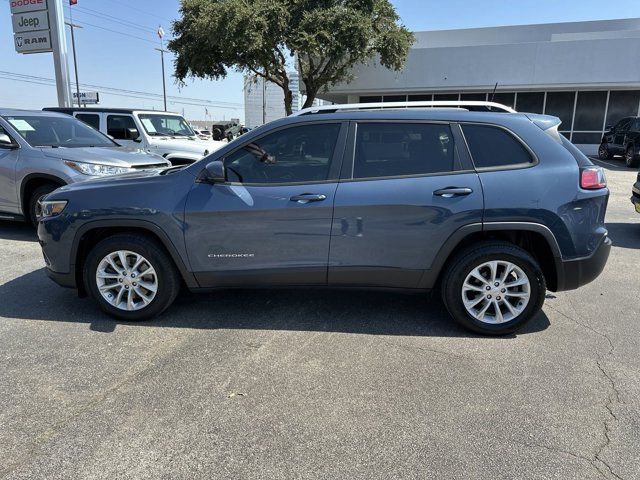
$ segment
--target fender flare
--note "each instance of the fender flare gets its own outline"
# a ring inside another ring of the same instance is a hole
[[[32,173],[25,176],[20,183],[20,191],[19,195],[20,205],[24,213],[25,212],[24,197],[24,193],[26,185],[32,180],[36,179],[40,179],[45,180],[64,186],[69,183],[61,178],[54,175],[43,173]]]
[[[87,233],[92,230],[111,227],[118,228],[126,227],[137,228],[147,231],[155,236],[166,249],[186,284],[188,288],[198,288],[198,284],[192,272],[190,272],[171,239],[159,226],[152,222],[144,220],[120,219],[110,219],[108,220],[97,220],[86,223],[79,227],[75,234],[71,247],[71,255],[70,257],[72,261],[71,270],[76,271],[76,260],[81,239]]]
[[[545,238],[553,254],[555,263],[562,259],[561,251],[558,243],[553,233],[547,226],[533,222],[485,222],[465,225],[454,232],[445,242],[439,250],[431,267],[425,271],[420,281],[419,288],[426,289],[430,289],[434,287],[445,264],[454,252],[456,246],[468,236],[475,233],[497,231],[528,231],[540,234]]]

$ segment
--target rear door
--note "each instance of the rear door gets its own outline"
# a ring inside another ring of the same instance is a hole
[[[615,128],[613,140],[613,144],[614,150],[618,153],[623,153],[624,147],[625,139],[629,131],[629,128],[632,122],[633,118],[626,118],[617,123]]]
[[[192,269],[202,287],[257,285],[326,285],[330,235],[334,200],[347,131],[347,123],[335,122],[310,123],[285,127],[243,144],[224,158],[227,182],[218,184],[196,183],[188,196],[185,213],[186,227],[185,240]]]
[[[342,179],[336,194],[329,261],[329,285],[342,285],[416,288],[420,286],[422,277],[431,267],[439,250],[453,232],[465,224],[482,222],[483,196],[478,176],[473,169],[458,126],[446,123],[410,122],[353,122],[350,133],[350,145],[345,156]]]

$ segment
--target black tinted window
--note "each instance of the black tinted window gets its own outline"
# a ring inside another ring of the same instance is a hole
[[[233,153],[224,160],[228,180],[234,182],[266,184],[275,183],[313,182],[329,180],[330,165],[340,129],[340,124],[317,124],[294,127],[273,133],[248,144],[239,150]]]
[[[116,139],[131,139],[128,129],[131,128],[136,128],[135,121],[131,116],[125,115],[109,115],[107,118],[107,131],[109,135]]]
[[[631,130],[636,131],[640,131],[640,118],[636,118],[633,122],[632,126],[630,128]]]
[[[374,123],[364,123],[358,125],[357,130],[354,166],[354,178],[360,178],[381,177],[445,173],[460,169],[454,141],[449,125],[444,124]]]
[[[531,163],[533,160],[528,150],[512,134],[501,128],[491,126],[466,124],[463,129],[476,168],[499,167]]]
[[[77,113],[76,118],[91,126],[97,130],[99,130],[100,126],[100,119],[99,115],[95,114],[78,114]]]

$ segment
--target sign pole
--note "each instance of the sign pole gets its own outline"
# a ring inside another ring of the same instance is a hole
[[[75,76],[76,90],[78,102],[78,106],[81,107],[80,98],[81,98],[80,93],[78,73],[77,60],[75,44],[74,28],[82,28],[81,26],[69,22],[65,22],[70,28],[71,34],[72,48],[74,68]]]
[[[62,0],[48,0],[49,6],[49,20],[51,31],[51,44],[53,51],[54,66],[59,107],[73,107],[69,74],[67,50]]]

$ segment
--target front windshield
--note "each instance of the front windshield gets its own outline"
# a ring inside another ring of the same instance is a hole
[[[146,132],[151,136],[194,136],[195,133],[183,117],[178,115],[152,114],[140,114],[139,117],[142,124]]]
[[[82,122],[70,116],[37,116],[22,115],[4,117],[26,142],[33,147],[66,147],[70,148],[91,147],[113,147],[118,145],[104,135]]]

